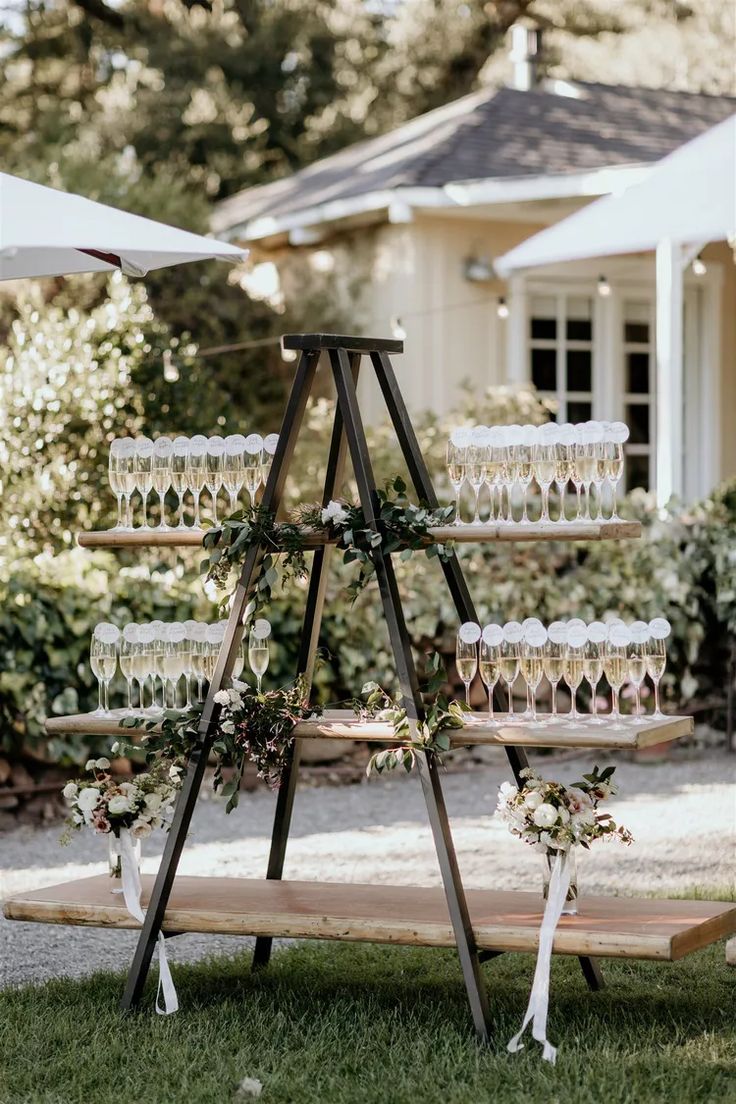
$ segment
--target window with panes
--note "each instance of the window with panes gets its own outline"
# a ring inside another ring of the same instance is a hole
[[[557,420],[561,422],[577,422],[589,420],[592,416],[593,392],[593,296],[560,294],[533,294],[529,301],[529,359],[530,378],[542,396],[554,399],[557,405]]]
[[[623,298],[621,311],[622,327],[622,353],[623,419],[630,428],[630,436],[625,448],[626,461],[625,470],[626,490],[641,486],[647,490],[654,485],[655,398],[654,307],[650,298]]]

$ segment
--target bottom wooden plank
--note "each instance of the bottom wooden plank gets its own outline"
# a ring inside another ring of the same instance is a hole
[[[164,922],[166,931],[329,939],[434,946],[455,946],[443,890],[436,888],[179,876],[176,880]],[[562,918],[556,934],[554,951],[565,954],[673,960],[736,932],[736,905],[722,902],[593,897],[581,898],[579,916]],[[102,875],[22,894],[5,901],[4,912],[7,919],[63,924],[126,928],[137,927],[118,895],[113,894],[110,877]],[[466,895],[479,948],[500,951],[532,951],[536,949],[543,908],[541,896],[531,892],[471,890]],[[143,878],[145,905],[153,883],[151,876]]]

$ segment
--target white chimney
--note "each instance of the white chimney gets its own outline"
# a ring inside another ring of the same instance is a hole
[[[542,30],[518,23],[511,26],[511,49],[509,55],[512,65],[511,87],[520,91],[527,91],[533,88],[539,83],[542,42]]]

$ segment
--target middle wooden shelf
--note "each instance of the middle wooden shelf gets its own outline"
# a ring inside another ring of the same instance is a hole
[[[545,717],[544,723],[524,722],[518,717],[511,723],[507,715],[499,715],[495,724],[490,724],[486,713],[471,713],[466,715],[464,728],[451,733],[452,747],[495,744],[516,746],[613,750],[633,750],[675,740],[692,735],[694,724],[692,717],[670,716],[659,719],[648,717],[636,724],[630,717],[616,723],[606,720],[596,725],[588,718],[574,724],[563,716],[554,721]],[[327,710],[322,715],[296,723],[295,736],[306,739],[332,739],[395,743],[396,737],[390,724],[376,720],[363,720],[348,710]],[[107,714],[88,713],[49,718],[44,724],[47,735],[76,734],[127,737],[145,730],[120,726],[126,711],[122,710]]]
[[[552,541],[570,542],[633,539],[641,537],[641,523],[634,521],[604,520],[600,521],[572,521],[562,524],[551,522],[465,524],[457,526],[451,525],[428,530],[435,542],[470,543]],[[159,547],[174,548],[201,547],[206,530],[187,528],[160,529],[151,527],[130,530],[116,529],[84,532],[79,534],[77,540],[80,547],[110,549]],[[325,531],[304,528],[305,547],[312,549],[334,542]]]

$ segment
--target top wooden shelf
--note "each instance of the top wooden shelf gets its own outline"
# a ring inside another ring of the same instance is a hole
[[[635,539],[641,536],[641,526],[638,521],[613,521],[567,522],[562,524],[555,522],[536,522],[507,524],[453,525],[430,529],[431,537],[438,542],[474,543],[552,541],[591,541]],[[200,547],[206,530],[188,528],[161,530],[153,527],[148,529],[91,531],[79,534],[77,539],[80,547],[113,549],[122,548],[168,547],[173,548]],[[324,533],[316,530],[305,530],[305,543],[307,548],[316,548],[331,542]]]

